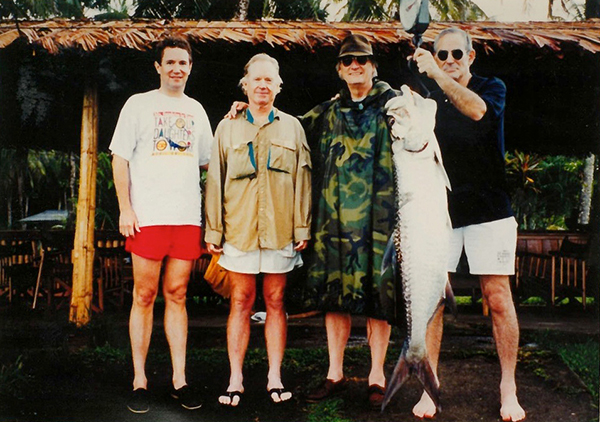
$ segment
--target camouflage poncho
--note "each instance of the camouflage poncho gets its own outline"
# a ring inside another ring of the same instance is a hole
[[[381,263],[387,241],[393,230],[395,210],[391,144],[384,108],[385,102],[399,94],[385,82],[375,81],[374,86],[364,100],[358,103],[353,102],[346,87],[341,91],[339,99],[323,103],[306,114],[302,119],[313,155],[313,228],[314,250],[309,263],[306,306],[325,311],[344,312],[395,321],[396,291],[391,271],[381,276]]]

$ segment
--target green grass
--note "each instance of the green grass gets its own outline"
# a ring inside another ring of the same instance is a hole
[[[26,385],[27,380],[23,370],[23,365],[22,356],[18,356],[15,362],[0,366],[0,397],[7,396],[18,397]]]
[[[598,404],[600,387],[599,381],[600,375],[600,349],[598,337],[587,338],[579,338],[549,331],[544,331],[533,336],[533,340],[538,343],[541,347],[555,352],[565,363],[580,379],[593,397],[593,402]]]
[[[534,340],[544,349],[553,351],[578,375],[597,402],[599,387],[599,344],[597,339],[589,339],[584,342],[575,342],[570,338],[551,332],[544,332],[534,335]],[[324,372],[328,366],[327,350],[323,348],[303,349],[290,348],[286,350],[282,370],[287,371],[310,373]],[[130,359],[130,352],[107,345],[100,347],[85,349],[77,353],[79,360],[87,367],[113,367],[126,368]],[[188,365],[228,366],[226,349],[213,348],[211,349],[192,349],[188,351]],[[369,351],[367,347],[351,347],[346,350],[345,361],[347,366],[361,365],[370,358]],[[2,386],[6,387],[11,383],[21,381],[19,375],[22,362],[18,359],[15,364],[0,369],[0,378]],[[245,361],[245,368],[251,368],[264,365],[267,358],[264,348],[248,349]],[[521,357],[531,362],[548,357],[548,351],[541,350],[534,352],[524,352]],[[169,358],[168,352],[154,354],[148,358],[154,361],[168,362]],[[478,350],[464,351],[462,358],[468,358],[474,355],[487,354],[493,352]],[[325,416],[333,414],[336,405],[331,403],[316,411],[323,412]],[[388,354],[388,362],[394,362],[401,348],[391,347]],[[540,372],[541,378],[547,378]]]
[[[539,306],[546,306],[546,302],[543,298],[535,296],[534,297],[530,297],[520,303],[520,305]]]
[[[521,307],[523,305],[528,306],[546,306],[547,304],[546,299],[537,296],[533,296],[526,299],[518,303]],[[554,306],[558,306],[569,305],[570,298],[564,298],[563,300],[557,301]],[[586,297],[586,306],[593,306],[595,301],[595,297]],[[577,297],[574,297],[575,305],[581,306],[582,301],[582,297],[581,296]]]
[[[599,401],[599,361],[600,357],[598,341],[589,340],[585,343],[575,344],[568,344],[558,345],[557,352],[566,364],[577,374],[587,387],[594,399],[594,403]]]
[[[536,296],[531,296],[524,300],[519,302],[519,306],[547,306],[546,299]],[[455,296],[457,306],[469,306],[473,305],[471,296]],[[593,306],[595,301],[595,297],[586,297],[586,306]],[[568,298],[565,298],[560,301],[557,301],[556,306],[566,305],[570,303]],[[574,298],[577,303],[575,305],[581,305],[582,301],[582,297],[579,296]],[[476,303],[481,303],[481,299],[477,299]]]
[[[459,306],[469,306],[472,304],[472,300],[471,296],[455,296],[456,305]]]
[[[107,343],[103,346],[92,348],[87,348],[82,350],[76,354],[86,366],[93,367],[103,367],[107,365],[114,365],[123,366],[129,363],[131,355],[129,351],[114,347]]]
[[[307,420],[307,422],[351,422],[351,419],[344,418],[342,410],[344,404],[342,399],[339,398],[335,399],[331,399],[309,406],[309,410]]]

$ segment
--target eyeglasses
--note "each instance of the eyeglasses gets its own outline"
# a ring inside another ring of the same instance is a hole
[[[461,60],[464,54],[464,51],[460,49],[455,49],[451,51],[452,56],[455,60]],[[449,55],[449,51],[447,50],[441,50],[437,52],[437,56],[439,60],[443,61],[447,60]]]
[[[351,65],[352,64],[355,59],[357,63],[362,66],[364,65],[370,60],[371,56],[345,56],[340,59],[340,61],[343,66],[347,67]]]

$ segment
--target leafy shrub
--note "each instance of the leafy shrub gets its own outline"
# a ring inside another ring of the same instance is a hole
[[[570,224],[570,219],[576,218],[581,188],[581,176],[584,163],[582,159],[576,157],[560,156],[544,156],[516,151],[512,153],[506,153],[505,157],[508,183],[514,211],[521,230],[566,230]]]
[[[14,363],[0,366],[0,397],[16,397],[20,396],[26,385],[27,379],[26,375],[24,374],[22,356],[19,356]]]

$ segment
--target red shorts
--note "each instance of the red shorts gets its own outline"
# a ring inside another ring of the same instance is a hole
[[[161,260],[166,256],[183,260],[194,260],[200,257],[201,253],[201,228],[198,226],[188,225],[174,226],[161,225],[157,226],[148,226],[140,228],[140,232],[137,232],[134,237],[127,237],[125,247],[126,251],[133,253],[144,258],[155,260]]]

